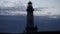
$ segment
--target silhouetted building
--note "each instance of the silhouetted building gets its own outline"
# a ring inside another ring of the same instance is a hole
[[[34,9],[33,8],[31,0],[30,2],[29,0],[28,5],[26,10],[27,12],[27,20],[26,29],[24,33],[26,34],[30,34],[38,32],[37,31],[37,26],[34,26],[34,20],[33,13]]]

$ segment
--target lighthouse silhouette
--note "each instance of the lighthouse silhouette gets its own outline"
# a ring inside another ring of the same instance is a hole
[[[34,26],[34,20],[33,13],[34,9],[33,8],[31,0],[30,2],[29,0],[28,5],[26,10],[27,12],[27,20],[26,27],[25,34],[32,34],[37,32],[37,26]]]

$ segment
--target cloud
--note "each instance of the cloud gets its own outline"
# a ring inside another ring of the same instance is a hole
[[[36,2],[35,0],[31,0],[33,2],[34,7],[48,7],[48,9],[43,9],[42,11],[39,11],[40,12],[36,11],[34,13],[35,16],[48,16],[48,17],[56,18],[57,17],[60,16],[60,1],[59,0],[48,0],[48,1],[47,0],[37,0]],[[2,0],[0,1],[0,7],[16,7],[16,6],[23,6],[23,5],[26,5],[27,2],[26,1],[29,1],[27,0],[25,1],[25,0],[14,0],[12,1],[12,0]],[[4,14],[4,15],[20,15],[21,14],[21,15],[26,15],[26,12],[22,12],[22,11],[19,12],[19,11],[14,12],[14,11],[6,11],[6,12],[1,12],[0,15]],[[39,2],[38,4],[37,2]],[[24,2],[25,2],[25,3]],[[23,3],[23,4],[22,3]]]
[[[20,0],[12,0],[14,1],[10,0],[3,0],[1,1],[0,2],[0,7],[14,7],[19,6],[23,6],[23,5]]]
[[[34,11],[34,16],[46,16],[50,18],[56,18],[60,17],[60,14],[59,10],[60,12],[60,8],[56,8],[55,6],[54,8],[50,7],[52,8],[44,9],[41,11]],[[26,16],[27,14],[27,12],[25,11],[0,11],[0,15],[21,15]]]
[[[38,12],[39,11],[34,12],[34,15],[39,16],[47,16],[51,18],[58,18],[60,15],[60,8],[54,7],[55,8],[50,7],[49,8]]]

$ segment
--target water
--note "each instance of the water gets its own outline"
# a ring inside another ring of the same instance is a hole
[[[24,31],[25,30],[26,22],[26,18],[28,17],[20,15],[10,16],[4,16],[0,15],[0,32],[15,33],[20,33]],[[38,31],[60,31],[60,18],[54,19],[56,18],[49,18],[45,16],[34,16],[34,21],[36,25],[37,23],[38,29]]]

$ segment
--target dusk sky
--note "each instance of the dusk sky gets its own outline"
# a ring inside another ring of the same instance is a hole
[[[19,6],[23,6],[27,7],[27,5],[28,1],[32,1],[34,9],[35,8],[42,7],[46,8],[45,7],[48,9],[42,9],[42,11],[36,12],[34,12],[34,15],[37,16],[49,16],[55,18],[59,16],[60,16],[60,0],[0,0],[0,7],[10,7]],[[22,11],[18,12],[19,11],[15,12],[11,12],[11,13],[16,14],[27,14],[24,12],[20,12]]]
[[[22,3],[22,5],[26,5],[28,1],[32,1],[35,8],[36,7],[60,7],[60,0],[12,0],[14,1],[10,0],[0,0],[0,6],[1,4],[1,3],[5,1],[14,2],[20,2],[18,1],[22,2],[20,4]],[[9,5],[10,5],[10,4],[9,3]]]

